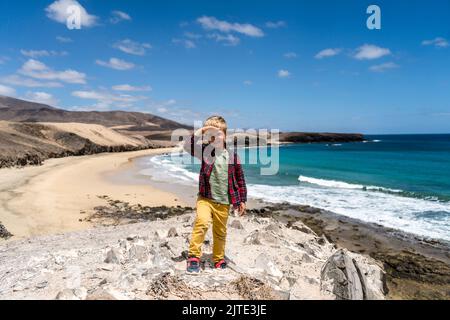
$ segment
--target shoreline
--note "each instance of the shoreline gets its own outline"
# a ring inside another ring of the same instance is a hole
[[[173,151],[173,147],[138,151],[118,153],[108,153],[85,156],[69,157],[47,160],[42,166],[33,166],[22,168],[8,168],[0,169],[0,221],[13,236],[8,241],[21,238],[87,229],[93,226],[82,219],[97,206],[105,204],[100,196],[107,195],[121,201],[155,206],[163,204],[170,205],[181,204],[173,194],[155,189],[149,185],[125,184],[112,184],[105,177],[112,172],[128,166],[135,157],[160,154]]]

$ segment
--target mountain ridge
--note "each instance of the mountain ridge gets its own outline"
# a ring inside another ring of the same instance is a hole
[[[103,125],[109,127],[124,125],[146,126],[147,127],[153,126],[163,129],[175,129],[180,128],[191,129],[192,127],[184,124],[148,113],[129,111],[75,111],[57,108],[44,104],[4,96],[0,96],[0,120],[16,122],[77,122]]]

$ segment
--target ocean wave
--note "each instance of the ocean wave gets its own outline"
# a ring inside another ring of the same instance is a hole
[[[417,198],[405,197],[400,195],[380,192],[367,192],[363,190],[354,188],[324,188],[316,185],[280,186],[273,186],[257,184],[252,184],[248,186],[249,197],[259,199],[274,203],[288,202],[293,204],[308,205],[364,221],[374,223],[426,237],[441,239],[450,241],[450,203],[431,201]],[[426,212],[427,220],[422,214]]]
[[[155,156],[148,158],[148,162],[146,162],[146,168],[139,171],[139,174],[149,176],[151,176],[154,181],[163,182],[174,182],[189,185],[195,185],[198,181],[198,174],[190,171],[182,166],[182,158],[177,158],[175,160],[166,155],[160,156]]]
[[[376,191],[395,193],[401,193],[404,191],[394,189],[386,188],[375,186],[367,186],[359,184],[354,184],[341,181],[333,180],[329,180],[309,177],[300,175],[298,178],[298,181],[316,185],[330,188],[353,189]]]

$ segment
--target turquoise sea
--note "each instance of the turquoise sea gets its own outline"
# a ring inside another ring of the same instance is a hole
[[[272,176],[261,176],[260,171],[261,164],[245,164],[245,171],[250,196],[272,202],[286,202],[310,205],[362,220],[376,223],[422,236],[450,241],[450,135],[381,135],[367,137],[365,142],[334,144],[295,144],[281,146],[279,150],[279,172]],[[195,184],[199,168],[198,164],[183,164],[176,158],[168,156],[159,156],[146,159],[148,166],[154,172],[155,166],[159,174],[153,178],[180,183]],[[241,159],[245,158],[252,149],[240,149]]]

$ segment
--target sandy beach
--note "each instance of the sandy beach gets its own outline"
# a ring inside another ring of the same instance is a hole
[[[91,227],[89,222],[83,221],[86,215],[90,213],[95,206],[103,205],[105,201],[98,196],[107,195],[111,198],[133,204],[137,203],[150,206],[165,205],[184,205],[174,194],[154,188],[147,184],[122,180],[117,180],[113,183],[107,178],[110,173],[121,169],[125,169],[130,165],[133,158],[164,153],[173,151],[172,147],[131,152],[119,153],[108,153],[89,156],[60,158],[47,160],[42,166],[0,169],[0,220],[14,236],[13,239],[71,231],[81,230]]]

